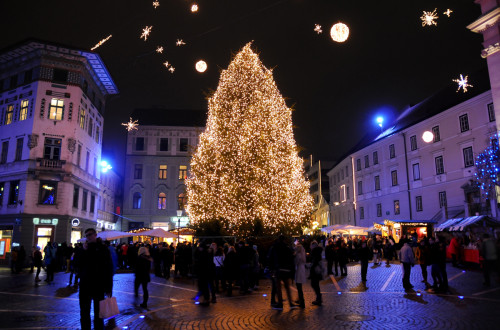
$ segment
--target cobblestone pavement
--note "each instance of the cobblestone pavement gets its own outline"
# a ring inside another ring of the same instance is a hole
[[[324,304],[320,307],[310,305],[314,295],[310,286],[305,284],[306,308],[290,310],[286,303],[283,312],[270,309],[270,284],[268,279],[261,279],[259,290],[247,295],[238,295],[238,290],[233,297],[218,296],[218,302],[207,307],[195,305],[193,299],[197,292],[195,281],[188,279],[163,279],[152,276],[152,281],[149,285],[150,297],[147,310],[138,306],[141,301],[133,297],[133,274],[125,273],[114,275],[114,295],[117,299],[121,315],[106,321],[108,329],[304,329],[380,329],[498,329],[500,320],[500,284],[495,280],[490,288],[482,286],[482,274],[476,270],[466,271],[448,266],[450,293],[439,295],[426,292],[419,265],[412,269],[411,280],[415,291],[405,292],[402,287],[402,270],[400,264],[369,266],[367,287],[360,285],[360,266],[354,263],[349,265],[347,278],[331,277],[321,282]],[[11,275],[8,269],[0,267],[0,328],[21,329],[46,329],[79,328],[79,314],[78,291],[66,285],[70,274],[56,273],[54,283],[49,285],[42,281],[38,286],[33,285],[34,274]],[[291,293],[296,296],[296,290]]]

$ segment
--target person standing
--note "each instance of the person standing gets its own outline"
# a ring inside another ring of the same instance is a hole
[[[40,282],[39,276],[42,266],[42,254],[40,250],[40,247],[36,246],[35,249],[35,251],[33,253],[33,264],[37,269],[36,273],[35,282]]]
[[[312,303],[313,305],[322,306],[322,297],[320,289],[319,281],[322,280],[323,276],[321,266],[323,249],[320,247],[316,241],[311,241],[311,266],[310,273],[311,285],[316,295],[316,299]],[[341,268],[342,271],[342,265]]]
[[[429,258],[428,262],[431,266],[431,276],[433,280],[432,288],[434,292],[438,291],[438,290],[442,283],[442,279],[440,271],[438,262],[439,254],[439,247],[437,243],[436,244],[434,238],[430,237],[429,240]]]
[[[348,251],[346,243],[342,241],[337,253],[340,266],[340,270],[341,276],[347,276],[347,271],[348,255]]]
[[[454,234],[451,240],[449,247],[451,256],[452,258],[452,263],[453,267],[457,267],[458,265],[458,258],[460,250],[460,245],[458,240],[456,236]]]
[[[111,255],[108,248],[103,244],[101,240],[97,240],[97,234],[94,228],[89,228],[85,230],[86,242],[82,251],[81,256],[79,274],[80,272],[80,289],[79,296],[81,329],[86,330],[91,329],[91,319],[90,315],[92,300],[94,304],[94,329],[104,329],[104,323],[103,319],[99,318],[99,313],[100,309],[99,302],[104,299],[105,295],[111,298],[112,294],[113,275]]]
[[[232,296],[233,282],[237,277],[238,269],[238,262],[236,252],[234,246],[228,246],[228,249],[223,261],[224,265],[223,274],[224,280],[226,284],[227,290],[227,296],[230,297]]]
[[[47,273],[45,281],[49,283],[50,283],[54,280],[54,276],[56,259],[56,249],[57,244],[49,241],[45,247],[44,250],[44,261],[46,268],[46,273]]]
[[[425,239],[421,240],[417,249],[416,250],[416,254],[415,256],[417,261],[420,265],[423,279],[422,282],[425,283],[427,287],[429,285],[427,280],[428,276],[427,268],[429,264],[430,259],[429,255],[430,253],[430,249]]]
[[[441,275],[441,280],[442,282],[440,287],[439,290],[444,293],[448,291],[448,282],[446,264],[446,246],[445,241],[443,237],[437,237],[437,241],[436,243],[438,247],[437,263],[438,263],[440,275]]]
[[[327,275],[333,275],[333,271],[332,271],[334,259],[335,259],[335,248],[334,244],[333,239],[329,239],[328,244],[325,248],[325,257],[327,261]]]
[[[498,257],[496,245],[493,239],[490,238],[489,234],[485,233],[483,236],[483,241],[481,247],[481,253],[484,259],[483,266],[483,272],[484,280],[483,284],[486,286],[490,286],[490,273],[492,269],[495,269],[495,265],[497,262]]]
[[[410,283],[410,279],[411,269],[415,263],[413,251],[407,240],[404,240],[404,242],[403,246],[400,251],[400,255],[399,257],[401,262],[403,266],[403,286],[406,290],[410,290],[414,286]]]
[[[298,303],[300,308],[305,308],[305,303],[302,285],[307,281],[306,271],[305,267],[306,261],[306,255],[304,247],[297,241],[295,252],[295,260],[294,258],[295,266],[295,280],[296,286],[298,293]]]
[[[142,286],[143,294],[143,301],[139,306],[143,308],[147,308],[147,304],[149,296],[148,288],[147,287],[150,280],[151,261],[153,260],[150,255],[149,251],[147,247],[140,247],[138,252],[138,256],[136,260],[135,274],[134,289],[135,297],[138,297],[139,286]]]
[[[360,261],[361,267],[361,275],[362,281],[365,285],[367,280],[367,275],[368,263],[372,256],[372,254],[370,248],[368,248],[367,243],[366,241],[362,241],[361,246],[358,251],[358,256]]]
[[[292,249],[287,245],[285,236],[280,235],[277,242],[274,244],[273,249],[272,265],[273,275],[275,277],[276,291],[278,302],[271,308],[278,310],[283,310],[283,299],[281,287],[281,282],[283,282],[291,310],[298,307],[293,302],[290,289],[291,281],[294,277],[295,263]]]

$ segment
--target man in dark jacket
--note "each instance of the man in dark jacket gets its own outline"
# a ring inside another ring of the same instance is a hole
[[[105,294],[110,298],[112,294],[113,273],[111,256],[109,250],[101,241],[97,241],[97,234],[94,228],[88,228],[85,232],[85,236],[87,240],[81,255],[80,266],[80,292],[79,297],[80,307],[81,325],[82,329],[91,329],[91,323],[90,312],[92,300],[94,302],[94,329],[104,329],[104,323],[103,319],[99,318],[99,302],[104,299]]]
[[[327,261],[327,275],[333,275],[333,271],[332,270],[333,264],[335,257],[335,246],[332,238],[328,242],[328,244],[325,249],[325,257]]]
[[[372,252],[371,251],[368,247],[366,242],[364,241],[363,241],[357,253],[360,261],[361,267],[361,277],[363,282],[367,282],[367,275],[368,263],[372,256]]]
[[[272,309],[283,310],[283,300],[281,286],[281,282],[283,282],[289,303],[291,309],[298,308],[293,302],[290,289],[291,282],[294,277],[295,266],[293,252],[290,246],[287,245],[285,236],[280,235],[277,242],[275,242],[272,248],[272,255],[268,262],[270,262],[269,266],[272,272],[272,275],[275,281],[277,297],[278,301],[276,305],[272,306]]]

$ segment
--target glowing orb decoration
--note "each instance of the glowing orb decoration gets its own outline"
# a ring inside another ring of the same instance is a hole
[[[463,92],[466,93],[468,87],[473,87],[473,85],[469,84],[468,81],[468,76],[464,76],[466,77],[464,78],[461,73],[460,75],[460,79],[454,79],[453,81],[457,83],[458,83],[458,87],[457,92],[462,88]]]
[[[331,38],[335,41],[338,42],[342,42],[346,41],[349,35],[349,29],[346,24],[340,23],[336,23],[338,24],[333,25],[330,31]]]
[[[201,73],[205,72],[207,68],[207,63],[205,61],[201,60],[197,62],[195,66],[196,70]]]
[[[423,27],[427,25],[429,26],[436,25],[437,25],[436,19],[437,21],[438,16],[436,12],[437,8],[432,12],[423,11],[423,15],[420,17],[422,21],[422,25]]]
[[[193,4],[192,4],[191,8],[191,12],[195,13],[196,12],[197,12],[199,8],[197,4],[195,3]]]
[[[434,138],[434,134],[433,133],[429,131],[425,131],[422,136],[423,141],[427,143],[428,143],[432,142]]]

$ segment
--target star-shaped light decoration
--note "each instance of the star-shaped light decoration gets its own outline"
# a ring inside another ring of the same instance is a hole
[[[322,25],[316,24],[315,25],[314,31],[318,34],[321,34],[323,32],[321,26]]]
[[[163,53],[164,48],[162,46],[158,46],[156,50],[157,53]]]
[[[175,70],[176,69],[172,66],[171,66],[167,69],[173,74]]]
[[[186,44],[182,39],[177,39],[176,44],[176,46],[182,46]]]
[[[195,3],[193,4],[192,4],[191,8],[191,12],[195,13],[196,12],[197,12],[199,8],[197,4]]]
[[[460,73],[460,79],[454,79],[453,81],[459,84],[458,85],[457,93],[461,87],[464,93],[467,92],[467,88],[473,87],[473,85],[469,84],[468,81],[468,77],[466,74],[465,79]]]
[[[448,16],[449,18],[450,16],[453,11],[451,9],[447,9],[443,14]]]
[[[163,63],[163,64],[167,69],[171,66],[169,62],[167,61]]]
[[[121,125],[126,127],[127,131],[135,130],[139,129],[137,128],[138,124],[138,120],[133,121],[131,117],[128,123],[122,123]]]
[[[143,32],[140,37],[142,39],[143,37],[145,42],[147,40],[147,38],[151,32],[153,26],[146,26],[143,30]]]
[[[438,16],[436,12],[437,8],[432,12],[429,12],[423,11],[423,15],[421,17],[422,22],[422,26],[424,26],[429,25],[427,26],[437,25],[436,18],[437,20]]]
[[[96,44],[93,48],[91,48],[92,51],[99,47],[113,36],[111,35],[110,34],[107,38],[103,39]]]
[[[160,5],[159,1],[153,1],[153,5],[155,9]]]

